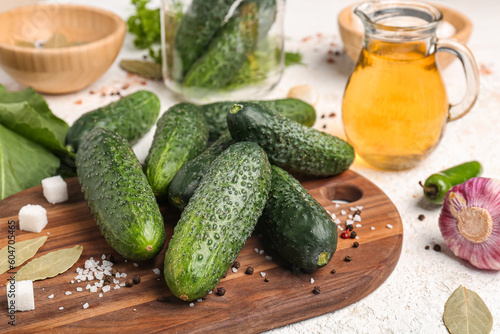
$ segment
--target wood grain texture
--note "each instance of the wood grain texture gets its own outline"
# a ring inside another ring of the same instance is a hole
[[[163,252],[154,259],[135,266],[130,262],[126,262],[107,245],[100,233],[83,198],[76,178],[67,180],[70,200],[54,205],[45,202],[40,185],[0,201],[0,248],[7,244],[7,224],[10,219],[18,222],[17,213],[25,204],[40,204],[48,211],[48,225],[39,235],[16,230],[16,240],[20,241],[48,234],[48,240],[35,257],[78,244],[84,247],[80,260],[68,272],[47,280],[34,282],[36,310],[16,313],[16,327],[8,326],[6,287],[0,288],[0,332],[20,332],[33,333],[41,331],[92,333],[104,331],[126,333],[133,332],[218,333],[257,333],[334,311],[360,300],[383,283],[396,266],[402,247],[403,226],[398,212],[387,196],[373,184],[358,174],[349,170],[336,177],[302,182],[308,190],[327,210],[339,216],[343,227],[352,206],[363,206],[361,227],[354,227],[359,236],[359,248],[352,248],[353,240],[339,238],[338,249],[330,263],[312,274],[292,273],[284,262],[265,245],[257,232],[248,240],[237,260],[242,265],[235,274],[231,269],[219,285],[227,290],[225,296],[209,295],[203,302],[195,302],[192,307],[171,295],[162,276],[154,275],[153,268],[163,268]],[[117,260],[113,268],[132,276],[139,275],[142,279],[140,284],[109,291],[101,298],[85,289],[86,282],[71,284],[71,280],[76,276],[76,267],[83,267],[86,260],[92,257],[100,260],[101,254],[113,254]],[[172,234],[173,226],[179,216],[173,208],[161,207],[167,229],[167,241]],[[336,208],[331,199],[353,200]],[[248,265],[256,269],[253,275],[244,274]],[[317,295],[312,292],[315,286],[321,287],[321,293]],[[10,275],[5,272],[0,278],[4,283]],[[260,272],[265,272],[270,282],[265,282]],[[352,262],[344,262],[345,256],[352,256]],[[264,254],[255,253],[255,248],[265,250]],[[82,292],[75,291],[77,286],[84,287]],[[89,303],[89,308],[83,309],[83,303]],[[272,256],[271,260],[265,259],[266,254]],[[341,210],[345,210],[348,215],[341,215]],[[67,297],[64,291],[73,291]],[[310,284],[311,276],[315,282]],[[386,228],[389,223],[393,228]],[[55,298],[48,298],[53,293]]]
[[[112,64],[119,52],[123,42],[126,30],[126,24],[118,15],[102,9],[88,6],[65,4],[41,4],[16,8],[0,14],[0,66],[17,81],[27,86],[31,86],[36,90],[43,93],[57,94],[74,92],[88,86],[97,80]],[[48,41],[55,33],[61,34],[70,42],[85,42],[85,44],[66,47],[41,49],[19,46],[20,42]]]
[[[338,14],[338,22],[339,32],[344,45],[344,49],[352,61],[356,62],[361,51],[364,32],[358,28],[358,18],[352,13],[353,7],[348,6]],[[445,21],[452,25],[455,29],[455,33],[449,37],[466,44],[471,34],[473,25],[469,18],[462,13],[451,8],[433,3],[431,5],[439,9],[443,15],[443,21]],[[437,58],[440,68],[443,69],[450,65],[458,57],[446,52],[438,52]]]

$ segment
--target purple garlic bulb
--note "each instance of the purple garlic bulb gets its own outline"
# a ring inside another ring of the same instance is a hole
[[[445,196],[439,219],[439,226],[445,243],[452,251],[457,256],[468,261],[477,268],[483,269],[500,270],[500,180],[480,177],[475,177],[450,189]]]

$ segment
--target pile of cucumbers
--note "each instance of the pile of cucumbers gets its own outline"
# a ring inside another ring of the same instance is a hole
[[[154,93],[142,91],[125,97],[111,105],[86,114],[74,124],[79,130],[68,133],[67,141],[75,147],[77,172],[84,196],[106,241],[125,258],[133,260],[146,260],[158,255],[165,242],[165,230],[157,201],[168,201],[182,211],[165,255],[164,272],[166,283],[175,296],[188,302],[204,296],[215,287],[234,261],[258,222],[280,255],[290,263],[305,271],[310,272],[327,264],[334,254],[337,244],[337,228],[331,217],[317,201],[313,199],[292,175],[299,175],[323,177],[339,174],[349,168],[354,159],[354,150],[348,143],[338,138],[311,128],[315,118],[315,111],[309,104],[293,99],[245,102],[222,102],[201,106],[188,103],[180,103],[173,106],[159,118],[153,142],[144,165],[140,165],[132,150],[130,142],[136,140],[137,128],[144,134],[152,125],[150,118],[159,114],[159,104]],[[140,107],[123,110],[125,115],[118,116],[112,109],[134,104]],[[133,124],[120,120],[128,120],[135,113]]]
[[[259,43],[265,41],[267,34],[275,20],[277,11],[276,0],[244,0],[240,2],[232,0],[193,0],[178,24],[173,41],[173,55],[169,70],[173,79],[187,87],[219,89],[229,85],[234,77],[238,77],[238,72],[249,62],[249,58],[257,48]]]

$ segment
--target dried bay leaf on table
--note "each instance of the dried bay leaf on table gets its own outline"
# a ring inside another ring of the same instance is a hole
[[[83,249],[83,247],[79,245],[72,248],[68,248],[52,252],[31,261],[24,266],[16,273],[15,277],[16,281],[27,280],[41,280],[52,277],[65,272],[73,266],[79,259]]]
[[[12,247],[15,247],[15,251],[14,256],[15,264],[11,267],[17,267],[21,265],[26,261],[33,257],[41,246],[44,244],[47,239],[47,236],[40,237],[19,242],[17,242],[9,248],[9,244],[0,250],[0,274],[4,273],[10,269],[9,256],[9,250],[12,250]]]
[[[444,323],[451,334],[486,334],[491,333],[493,322],[493,317],[487,306],[478,294],[460,285],[453,293],[446,302],[443,317]]]
[[[149,61],[134,60],[122,59],[119,64],[121,68],[128,72],[136,74],[147,79],[158,80],[162,80],[162,70],[160,65],[156,63]]]

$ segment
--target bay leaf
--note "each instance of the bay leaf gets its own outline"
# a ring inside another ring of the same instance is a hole
[[[33,257],[41,246],[44,244],[47,239],[47,236],[43,236],[41,237],[14,243],[10,249],[8,245],[0,250],[0,274],[3,274],[11,268],[9,261],[9,250],[13,250],[12,247],[16,247],[15,248],[14,258],[15,262],[11,267],[17,267],[21,265],[26,261]]]
[[[126,71],[132,73],[136,74],[147,79],[158,80],[162,80],[162,72],[161,67],[159,64],[149,61],[133,60],[124,59],[120,61],[119,66]]]
[[[41,280],[52,277],[65,272],[73,266],[79,259],[83,249],[83,247],[79,245],[72,248],[68,248],[52,252],[31,261],[25,265],[16,273],[15,277],[16,281],[27,280]]]
[[[452,294],[446,302],[443,317],[445,325],[451,334],[486,334],[491,333],[493,322],[493,317],[487,306],[477,293],[462,286],[459,286]]]

